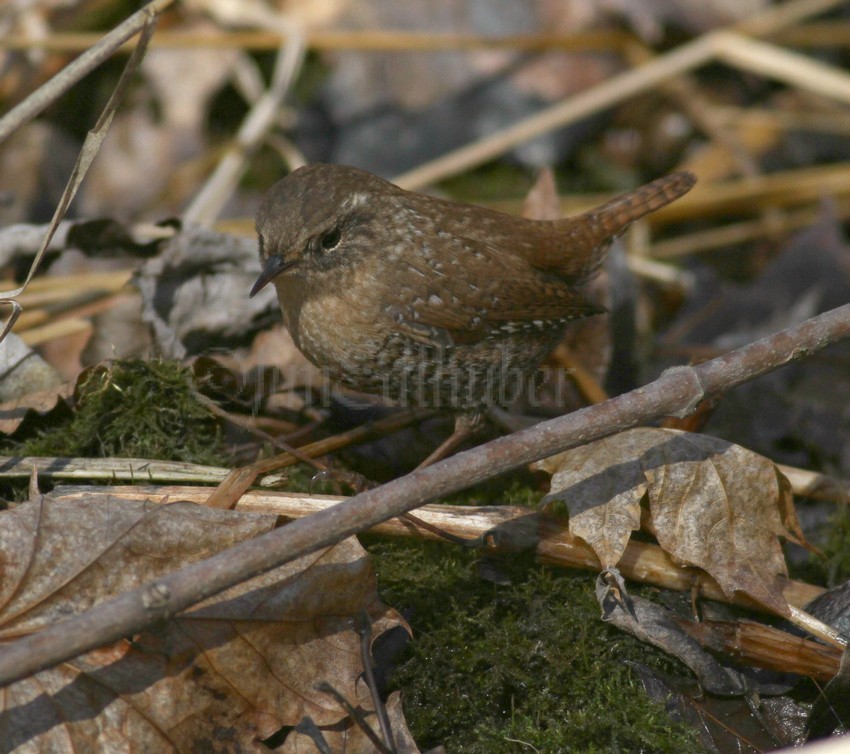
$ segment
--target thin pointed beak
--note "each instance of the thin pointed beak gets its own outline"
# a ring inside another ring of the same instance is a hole
[[[295,264],[295,260],[289,261],[285,261],[281,255],[274,254],[268,257],[264,267],[251,290],[248,298],[252,298],[270,282],[281,273]]]

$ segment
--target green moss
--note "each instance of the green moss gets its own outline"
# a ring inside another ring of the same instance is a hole
[[[404,659],[392,676],[391,685],[404,691],[404,713],[418,744],[424,749],[442,743],[452,752],[487,753],[530,751],[532,746],[542,752],[663,752],[702,751],[694,731],[673,723],[660,705],[649,700],[624,660],[636,660],[671,673],[688,673],[683,667],[662,653],[602,623],[593,593],[593,575],[549,570],[523,558],[500,559],[496,565],[512,579],[509,585],[484,582],[478,574],[475,554],[439,544],[403,543],[374,538],[365,540],[375,559],[383,600],[408,615],[415,634]]]
[[[217,420],[197,398],[191,370],[175,362],[160,360],[129,360],[110,362],[92,369],[79,380],[75,412],[67,423],[44,430],[15,449],[23,455],[102,457],[132,457],[220,465],[222,461],[222,442]]]
[[[791,565],[789,569],[791,577],[830,587],[834,587],[846,581],[850,576],[850,510],[844,505],[837,505],[829,521],[827,541],[821,546],[824,558],[811,554],[804,562]]]
[[[845,505],[838,505],[835,512],[830,520],[831,524],[829,531],[829,537],[824,552],[827,558],[827,574],[826,583],[831,587],[845,582],[850,576],[850,509]]]

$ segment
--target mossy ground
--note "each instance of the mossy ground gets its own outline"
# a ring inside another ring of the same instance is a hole
[[[56,426],[41,429],[35,435],[3,450],[18,455],[92,457],[130,457],[221,465],[224,449],[217,419],[198,398],[191,370],[176,362],[160,360],[116,360],[91,369],[80,378],[76,392],[76,407],[70,419]]]
[[[634,660],[672,674],[687,675],[688,671],[666,655],[602,623],[593,593],[593,574],[546,569],[521,556],[496,562],[511,583],[493,583],[480,577],[477,555],[449,545],[365,537],[366,545],[375,559],[383,600],[407,615],[416,633],[391,678],[392,687],[404,690],[405,715],[421,749],[443,743],[452,752],[633,752],[694,752],[702,750],[695,731],[672,722],[662,707],[649,700],[626,661]],[[171,361],[115,361],[91,370],[78,386],[76,408],[71,419],[3,450],[20,455],[123,456],[227,465],[227,458],[217,420],[198,398],[191,370]],[[455,504],[508,504],[534,506],[540,498],[533,476],[511,474],[451,497]],[[838,513],[833,535],[830,581],[846,573],[850,515]],[[328,485],[311,485],[312,469],[293,468],[289,487],[331,491]]]
[[[674,673],[687,674],[687,670],[663,654],[602,623],[593,593],[593,574],[553,570],[525,558],[512,558],[495,564],[510,578],[510,584],[495,584],[480,578],[476,555],[449,545],[401,542],[366,537],[367,548],[375,559],[382,599],[406,614],[415,632],[402,661],[390,678],[392,687],[404,690],[404,714],[421,749],[443,743],[450,752],[493,754],[524,751],[557,752],[697,752],[702,750],[695,731],[672,722],[662,706],[650,701],[625,661],[633,660]]]

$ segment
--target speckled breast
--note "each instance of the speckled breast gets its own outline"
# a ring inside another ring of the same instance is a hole
[[[413,342],[397,333],[391,333],[371,358],[355,359],[332,377],[357,390],[381,396],[405,405],[448,410],[479,410],[491,405],[505,405],[511,403],[528,385],[540,363],[561,339],[562,329],[545,333],[536,333],[534,337],[506,336],[469,345],[435,346]]]

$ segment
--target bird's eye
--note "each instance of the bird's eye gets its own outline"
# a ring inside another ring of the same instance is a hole
[[[321,236],[320,241],[320,245],[323,250],[331,250],[337,246],[341,239],[341,229],[337,226],[332,229]]]

